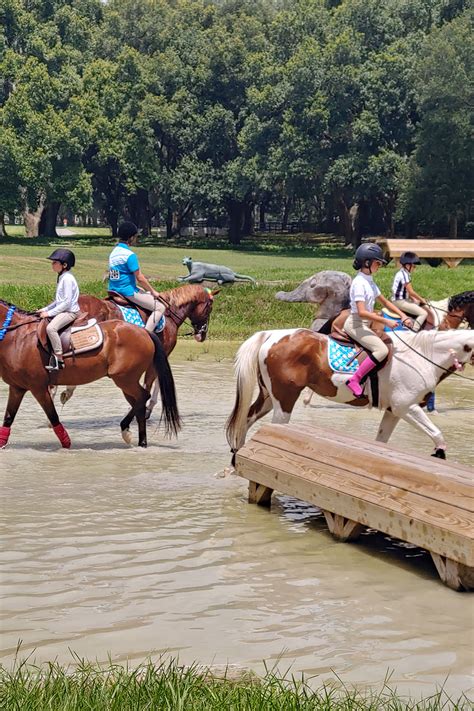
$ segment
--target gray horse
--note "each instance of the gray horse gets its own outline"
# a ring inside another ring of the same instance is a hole
[[[182,263],[189,269],[189,274],[184,277],[179,277],[179,281],[190,283],[199,283],[205,280],[210,281],[216,281],[219,285],[227,283],[233,283],[237,280],[249,281],[255,284],[255,280],[249,276],[236,273],[226,266],[212,264],[201,262],[193,262],[192,257],[183,257]]]
[[[317,273],[305,280],[291,292],[279,292],[274,296],[279,300],[291,302],[306,302],[318,304],[319,308],[317,317],[311,325],[312,330],[316,331],[330,318],[336,315],[343,309],[349,306],[349,292],[352,278],[344,272],[326,270]]]

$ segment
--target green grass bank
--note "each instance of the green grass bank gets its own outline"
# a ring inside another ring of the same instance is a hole
[[[255,286],[245,283],[224,286],[216,298],[210,326],[210,337],[219,340],[241,340],[261,329],[311,326],[316,307],[306,304],[280,302],[274,298],[278,290],[291,290],[305,278],[323,269],[340,270],[353,275],[351,251],[326,235],[306,235],[266,235],[247,240],[237,249],[230,249],[224,240],[182,239],[171,244],[158,241],[156,236],[136,248],[142,269],[159,291],[179,286],[178,277],[186,274],[187,270],[181,263],[184,256],[191,255],[194,260],[223,264],[237,272],[253,276],[259,283]],[[0,243],[0,297],[26,309],[40,308],[53,298],[55,287],[54,274],[45,259],[55,246],[61,245],[73,248],[77,258],[75,273],[83,293],[105,296],[106,284],[102,281],[107,265],[107,258],[114,243],[105,229],[80,229],[72,235],[54,240],[30,240],[20,236],[21,228],[8,228],[17,233]],[[474,283],[474,265],[465,260],[459,267],[450,270],[444,265],[434,268],[425,263],[417,269],[413,281],[415,289],[427,297],[435,300],[472,288]],[[393,262],[377,274],[377,282],[385,295],[389,296],[392,282],[397,265]]]
[[[283,679],[271,672],[260,678],[248,672],[237,676],[227,669],[219,675],[196,664],[185,668],[173,659],[156,664],[148,663],[134,669],[112,664],[107,668],[83,661],[73,670],[51,663],[40,667],[21,665],[9,672],[0,666],[0,707],[6,711],[82,711],[169,711],[374,711],[383,709],[387,711],[439,711],[443,710],[464,711],[473,707],[465,696],[456,700],[446,695],[442,690],[423,700],[408,699],[385,685],[378,691],[360,691],[340,684],[315,686],[302,678]]]

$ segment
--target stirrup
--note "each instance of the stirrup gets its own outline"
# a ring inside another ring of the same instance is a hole
[[[49,364],[45,366],[45,369],[50,372],[53,371],[58,371],[62,369],[64,369],[64,361],[56,356],[57,355],[53,353],[52,355],[51,353]]]
[[[154,333],[159,333],[163,331],[165,327],[166,323],[165,315],[163,314],[160,319],[155,328],[154,329]]]

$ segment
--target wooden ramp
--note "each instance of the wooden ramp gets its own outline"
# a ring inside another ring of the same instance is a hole
[[[384,238],[377,241],[384,250],[389,253],[390,257],[397,258],[405,251],[412,251],[422,258],[440,258],[451,268],[455,267],[465,258],[474,258],[474,239],[457,240],[459,239],[400,239],[400,238],[388,239]]]
[[[474,589],[474,470],[469,467],[445,462],[436,458],[422,457],[393,449],[385,444],[357,439],[332,430],[304,425],[270,425],[261,427],[236,455],[236,472],[249,481],[249,502],[269,507],[272,492],[276,490],[311,503],[322,509],[331,533],[341,541],[354,540],[366,526],[429,550],[443,583],[456,590]]]

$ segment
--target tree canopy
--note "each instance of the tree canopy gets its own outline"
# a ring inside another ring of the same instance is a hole
[[[143,231],[149,230],[152,216],[165,222],[170,236],[196,216],[226,221],[233,244],[251,230],[258,211],[262,225],[269,214],[284,223],[291,219],[314,223],[320,230],[338,230],[356,246],[363,231],[423,230],[455,236],[459,225],[468,231],[474,203],[473,141],[474,73],[473,10],[465,0],[171,0],[0,0],[0,216],[23,212],[28,234],[53,234],[60,209],[81,212],[99,208],[114,232],[121,215],[134,219]]]

